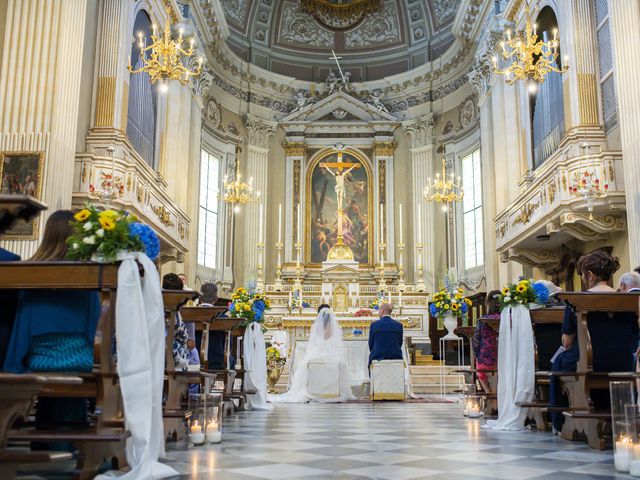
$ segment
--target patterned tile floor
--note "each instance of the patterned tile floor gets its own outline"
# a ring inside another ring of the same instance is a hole
[[[611,451],[598,452],[590,449],[584,444],[564,441],[547,433],[531,431],[513,433],[488,431],[480,428],[482,421],[463,419],[458,404],[419,404],[385,403],[381,404],[295,405],[276,405],[272,412],[244,412],[228,418],[224,427],[224,442],[218,446],[186,448],[184,444],[171,444],[167,451],[168,462],[181,473],[179,480],[215,480],[366,479],[393,480],[424,479],[439,480],[512,479],[527,480],[633,478],[615,473]],[[19,475],[19,480],[60,480],[70,477],[64,472],[24,472]]]

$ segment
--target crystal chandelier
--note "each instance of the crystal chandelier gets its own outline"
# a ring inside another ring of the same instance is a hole
[[[455,178],[453,172],[447,175],[445,158],[442,159],[442,174],[437,173],[435,181],[430,178],[424,192],[424,198],[428,201],[434,201],[439,203],[443,203],[443,210],[447,210],[448,204],[452,202],[458,202],[462,200],[464,195],[459,176]]]
[[[586,202],[590,220],[593,220],[593,208],[595,199],[602,197],[608,191],[609,187],[608,183],[601,184],[596,172],[596,168],[592,166],[591,171],[588,167],[582,171],[577,172],[569,188],[570,193],[572,196],[581,198]],[[586,150],[587,164],[589,164],[590,156],[589,157],[590,145],[585,143],[580,147]]]
[[[235,212],[239,211],[239,206],[258,201],[260,196],[260,192],[253,193],[253,178],[250,178],[248,183],[242,182],[240,172],[236,171],[235,180],[229,180],[226,174],[223,181],[224,193],[218,197],[226,203],[234,206],[234,210]]]
[[[493,57],[495,73],[506,77],[506,83],[511,86],[518,80],[524,81],[527,85],[530,92],[536,92],[538,84],[544,83],[546,75],[551,72],[565,73],[568,69],[565,60],[565,66],[559,69],[556,65],[559,43],[557,38],[558,30],[553,29],[553,40],[547,41],[539,40],[537,33],[537,25],[531,22],[530,10],[527,3],[525,10],[527,18],[524,32],[516,32],[513,38],[509,29],[505,30],[505,38],[500,43],[503,58],[512,64],[502,70],[498,66],[498,56]]]
[[[152,84],[159,82],[160,91],[167,92],[169,80],[178,80],[182,85],[186,85],[191,77],[199,76],[202,71],[203,58],[199,57],[195,66],[191,70],[185,65],[194,54],[194,38],[189,39],[189,48],[183,48],[183,30],[180,28],[178,40],[174,40],[171,35],[170,10],[167,8],[167,18],[162,36],[157,36],[157,26],[153,24],[153,32],[151,36],[153,43],[148,47],[142,32],[138,32],[138,41],[139,55],[142,66],[136,70],[131,64],[131,59],[129,59],[128,70],[133,74],[148,72]]]

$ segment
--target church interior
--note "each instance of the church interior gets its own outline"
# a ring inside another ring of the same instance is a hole
[[[28,480],[107,478],[114,471],[124,479],[483,479],[640,478],[640,151],[640,98],[629,75],[640,72],[640,0],[0,0],[0,478]]]

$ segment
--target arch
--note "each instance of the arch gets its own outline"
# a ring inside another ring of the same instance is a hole
[[[155,156],[157,117],[157,90],[152,86],[149,75],[145,72],[130,75],[126,132],[137,153],[152,167],[156,166]],[[131,60],[135,69],[141,68],[140,51],[136,40],[140,31],[148,46],[151,42],[152,22],[148,12],[141,8],[135,15],[132,34],[134,39],[131,49]]]
[[[538,168],[556,151],[565,133],[564,102],[563,96],[562,77],[560,73],[550,72],[547,76],[544,83],[538,87],[537,92],[530,96],[530,116],[531,128],[533,169]],[[541,9],[536,19],[539,35],[545,41],[552,39],[552,31],[559,28],[555,12],[551,6],[547,5]],[[561,51],[558,47],[558,66],[561,66]]]
[[[324,161],[328,161],[337,154],[333,149],[328,147],[316,153],[307,164],[305,179],[306,183],[305,193],[306,197],[305,220],[305,259],[307,264],[319,264],[326,259],[326,254],[335,241],[337,227],[335,223],[336,209],[326,205],[326,201],[335,198],[335,179],[330,175],[323,172],[319,164]],[[369,266],[374,260],[372,221],[374,217],[373,198],[373,169],[370,161],[363,152],[355,148],[347,147],[344,152],[343,161],[359,162],[364,168],[355,170],[350,176],[352,180],[349,184],[345,209],[345,242],[352,248],[356,261]]]

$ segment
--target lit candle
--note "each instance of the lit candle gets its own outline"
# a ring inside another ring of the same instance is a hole
[[[620,440],[616,441],[615,446],[614,459],[615,469],[620,472],[628,472],[630,468],[630,456],[633,446],[631,443],[630,438],[626,437],[622,437]]]
[[[384,244],[384,204],[380,204],[380,244]],[[380,252],[380,263],[382,269],[384,266],[384,251],[381,247]]]
[[[278,243],[281,243],[282,241],[282,204],[279,204],[279,208],[278,227]]]
[[[292,291],[290,291],[289,294],[289,306],[290,308],[293,304],[293,300]]]
[[[152,26],[153,31],[153,35],[156,36],[157,34],[157,26],[158,25],[154,24]]]
[[[263,205],[261,202],[259,205],[259,243],[263,243],[263,216],[264,212],[263,209]]]
[[[402,204],[399,204],[399,230],[400,228],[399,236],[400,244],[404,243],[403,242],[403,217]]]
[[[202,431],[202,426],[198,424],[197,419],[190,428],[190,433],[189,438],[192,444],[199,445],[203,444],[205,439],[205,435]]]
[[[297,226],[298,224],[296,243],[302,245],[300,244],[301,240],[301,206],[302,205],[298,204],[297,209]],[[299,268],[301,260],[300,255],[301,257],[301,249],[296,246],[297,250],[297,265]]]
[[[222,438],[221,432],[218,428],[218,424],[216,420],[212,420],[207,426],[206,431],[206,439],[208,443],[220,443]]]

